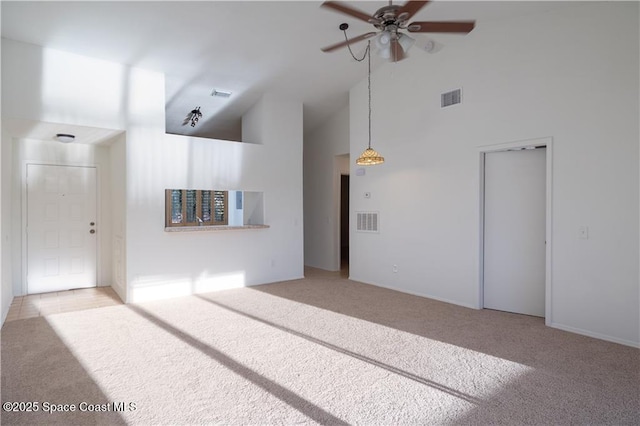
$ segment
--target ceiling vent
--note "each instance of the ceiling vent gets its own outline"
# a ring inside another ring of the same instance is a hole
[[[457,104],[461,103],[461,89],[456,89],[451,91],[441,94],[441,108],[443,108]]]
[[[212,90],[211,96],[221,97],[224,98],[228,98],[231,96],[232,92],[222,91],[215,89]]]
[[[379,227],[379,216],[378,212],[357,212],[357,226],[356,228],[357,232],[379,233],[378,225]]]

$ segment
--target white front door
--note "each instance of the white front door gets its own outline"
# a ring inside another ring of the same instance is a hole
[[[32,294],[96,286],[97,274],[96,171],[95,167],[83,167],[28,164],[27,169],[27,293]]]
[[[493,152],[485,154],[484,231],[484,307],[499,310],[543,317],[545,316],[545,291],[546,257],[545,239],[546,231],[546,148],[512,151]]]

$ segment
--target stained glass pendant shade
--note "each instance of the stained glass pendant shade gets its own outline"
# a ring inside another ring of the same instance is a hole
[[[357,159],[355,164],[365,166],[371,165],[375,165],[384,163],[384,158],[378,152],[371,148],[371,64],[370,45],[370,41],[366,53],[368,56],[368,101],[369,113],[368,122],[369,126],[368,141],[368,147]]]

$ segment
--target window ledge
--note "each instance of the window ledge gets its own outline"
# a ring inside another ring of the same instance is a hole
[[[165,232],[182,232],[223,231],[235,230],[258,229],[265,229],[271,227],[268,225],[252,225],[234,226],[217,225],[213,226],[189,226],[167,227],[163,228]]]

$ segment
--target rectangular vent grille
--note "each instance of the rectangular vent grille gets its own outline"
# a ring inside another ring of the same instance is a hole
[[[457,89],[452,91],[441,94],[441,108],[447,107],[453,105],[461,103],[461,89]]]
[[[211,94],[211,96],[215,96],[224,98],[228,98],[230,97],[232,93],[230,92],[222,91],[214,89]]]
[[[359,232],[363,232],[378,233],[379,221],[378,212],[357,212],[357,226],[356,230]]]

